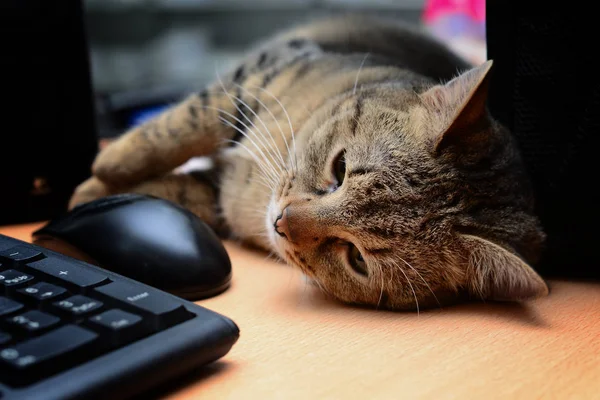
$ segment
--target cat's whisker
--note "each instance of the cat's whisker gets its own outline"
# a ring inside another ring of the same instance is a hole
[[[259,190],[255,189],[253,190],[257,192],[268,196],[271,196],[273,192],[273,187],[271,186],[265,181],[264,176],[260,175],[257,176],[258,179],[254,178],[248,178],[246,179],[248,183],[255,183],[262,186],[268,190]],[[243,198],[241,197],[243,196],[239,195],[238,196],[234,196],[234,197],[239,198]]]
[[[266,228],[262,227],[264,228],[254,230],[254,231],[255,232],[251,233],[244,234],[244,237],[231,236],[227,239],[233,241],[242,245],[244,245],[245,239],[253,237],[258,237],[266,239],[270,238],[269,237],[269,233]]]
[[[255,183],[259,184],[265,188],[269,190],[269,191],[264,193],[271,194],[274,190],[273,186],[271,182],[267,180],[267,178],[261,174],[259,174],[257,178],[259,179],[252,179],[249,181]]]
[[[238,207],[237,206],[236,211],[242,211],[246,214],[259,217],[261,218],[265,218],[267,216],[260,210],[255,209],[257,208]],[[266,232],[266,227],[265,230]]]
[[[223,196],[225,195],[229,198],[237,199],[241,199],[242,200],[247,199],[244,192],[237,191],[235,192],[228,191],[224,188],[221,192]],[[266,194],[270,193],[266,191],[261,191],[262,193]],[[257,181],[257,183],[261,182],[263,181]]]
[[[276,252],[272,251],[268,253],[263,260],[264,261],[272,261],[277,262],[280,260],[279,257]]]
[[[273,193],[274,190],[270,182],[268,182],[264,176],[259,174],[257,178],[259,179],[251,179],[250,182],[257,183],[269,190],[270,191],[266,193],[270,194]]]
[[[268,189],[272,189],[271,187],[264,182],[264,180],[260,180],[249,178],[251,179],[247,179],[248,182],[255,183],[260,185],[263,186]],[[269,194],[273,192],[271,190],[268,192],[261,191],[261,193],[263,192]],[[262,176],[259,176],[259,178],[262,178]]]
[[[252,153],[252,154],[256,155],[255,160],[259,165],[260,170],[263,172],[263,176],[268,176],[272,184],[276,187],[279,180],[280,175],[265,156],[263,152],[253,140],[253,139],[244,134],[243,130],[233,124],[229,121],[221,117],[218,117],[221,121],[235,130],[239,132],[249,140],[253,147],[257,149],[260,154],[264,156],[261,160],[255,153],[246,147],[247,151]],[[224,139],[224,142],[236,143],[243,147],[242,142],[234,140]]]
[[[273,178],[269,176],[265,173],[258,157],[253,153],[244,145],[232,140],[231,139],[231,143],[234,143],[238,145],[254,158],[258,165],[260,174],[258,175],[259,179],[263,180],[264,184],[268,186],[268,187],[272,192],[276,190],[276,183]]]
[[[264,122],[250,106],[242,99],[234,95],[230,96],[238,101],[252,113],[255,117],[263,126],[265,130],[269,135],[271,140],[270,141],[266,134],[259,128],[255,125],[253,121],[248,118],[245,113],[238,108],[239,111],[245,118],[260,134],[259,136],[255,131],[252,132],[257,138],[265,147],[269,147],[279,158],[279,160],[275,159],[275,157],[271,156],[271,160],[279,169],[281,173],[285,173],[285,162],[279,150],[274,143],[272,135],[269,131]]]
[[[255,230],[253,234],[248,234],[244,236],[248,237],[260,237],[269,239],[268,238],[268,231],[264,228],[259,229]]]
[[[256,231],[261,234],[262,237],[269,238],[270,233],[266,228],[262,228],[259,230]],[[262,219],[265,216],[255,213],[251,212],[253,211],[248,211],[248,214]]]
[[[416,293],[412,284],[410,280],[403,269],[398,265],[397,266],[400,271],[404,276],[411,289],[412,292],[415,300],[417,311],[418,317],[420,314],[420,312],[418,300]]]
[[[320,291],[326,295],[330,295],[327,289],[323,286],[319,280],[312,276],[308,273],[300,262],[292,257],[286,257],[285,262],[292,267],[300,270],[304,278],[304,282],[305,284],[303,290],[302,297],[304,297],[306,293],[306,289],[308,286],[309,280],[317,285]]]
[[[403,262],[416,273],[425,284],[429,290],[432,294],[434,298],[438,304],[441,309],[441,304],[433,291],[430,286],[420,273],[410,264],[405,260],[401,257],[399,257],[402,262]]]
[[[240,204],[236,206],[236,210],[250,211],[251,212],[255,215],[261,216],[262,217],[266,217],[267,213],[266,209],[259,209],[252,205]]]
[[[356,93],[359,77],[361,71],[364,65],[364,64],[370,53],[366,53],[359,67],[355,80],[353,91],[353,95],[357,94]]]
[[[259,237],[268,238],[268,231],[264,228],[260,228],[262,229],[256,230],[256,232],[252,235],[248,235],[250,236]]]
[[[275,183],[271,180],[268,179],[271,177],[264,176],[263,171],[259,171],[258,177],[257,175],[258,180],[251,178],[247,181],[259,184],[269,190],[265,191],[263,190],[258,192],[264,193],[269,196],[275,191]],[[221,142],[226,143],[233,143],[237,145],[239,144],[242,147],[246,147],[237,141],[225,139]],[[250,152],[248,148],[244,149],[249,152]]]
[[[244,211],[252,212],[253,215],[257,215],[262,217],[266,217],[267,213],[267,209],[265,208],[258,208],[255,206],[251,204],[237,204],[235,209]],[[224,198],[226,198],[236,200],[243,199],[234,195],[235,196],[230,196],[226,193],[223,193]]]
[[[241,204],[236,206],[236,210],[242,210],[251,211],[255,214],[263,216],[266,216],[267,212],[268,211],[262,209],[258,209],[254,206],[249,204]]]
[[[248,178],[247,181],[250,182],[260,184],[269,189],[273,189],[271,187],[266,185],[264,182],[265,181],[260,181],[252,178]],[[268,194],[270,195],[272,192],[272,190],[267,191],[269,192],[261,191],[259,192],[263,193]]]
[[[264,154],[258,145],[253,141],[251,137],[245,132],[240,128],[236,126],[228,120],[220,116],[217,118],[238,132],[249,140],[265,158],[267,165],[272,171],[272,177],[276,185],[279,178],[279,175]],[[205,106],[201,106],[200,108],[213,110],[226,115],[232,118],[239,123],[249,131],[251,131],[251,129],[239,119],[237,117],[226,111],[216,107]],[[229,141],[234,143],[238,143],[240,142],[234,141]],[[260,166],[264,164],[263,162],[259,162]],[[227,138],[223,141],[227,142]]]
[[[232,100],[232,96],[233,97],[240,101],[249,109],[253,111],[248,105],[236,96],[230,95],[223,82],[217,69],[216,73],[218,81],[223,91],[223,93],[240,114],[256,129],[260,131],[256,126],[240,108],[236,102]],[[253,134],[254,137],[264,145],[265,144],[261,139],[262,133],[259,135],[236,117],[228,113],[232,117],[239,123],[245,127],[247,132]],[[261,153],[267,162],[273,170],[275,169],[272,164],[273,159],[269,160],[261,150]],[[236,129],[246,137],[249,137],[242,133],[240,129]]]
[[[259,168],[257,178],[262,182],[261,184],[271,192],[271,193],[275,191],[277,185],[273,178],[269,176],[265,173],[260,161],[255,154],[250,151],[246,146],[236,141],[227,139],[223,141],[238,145],[254,158],[257,163]]]
[[[266,190],[255,190],[258,192],[262,194],[264,194],[268,196],[272,194],[273,190],[271,186],[265,181],[263,176],[259,174],[258,179],[253,179],[251,178],[246,181],[257,184],[262,186],[268,190],[264,191]],[[242,196],[241,196],[231,196],[229,197],[242,198]]]
[[[235,85],[242,90],[255,100],[256,100],[259,105],[263,107],[274,121],[278,128],[281,136],[284,142],[289,156],[292,155],[286,138],[280,124],[278,120],[264,102],[261,101],[258,97],[248,90],[242,86],[238,84]],[[277,149],[283,165],[285,168],[286,164],[281,153],[277,147]],[[271,132],[266,127],[265,128],[271,137],[271,139],[276,146],[275,141]],[[264,126],[264,122],[259,118],[259,119]]]
[[[308,276],[307,276],[304,274],[302,274],[304,279],[303,280],[303,286],[301,295],[299,299],[299,304],[302,300],[303,302],[306,297],[307,289],[309,287]]]
[[[265,88],[257,87],[257,88],[265,93],[271,97],[276,101],[283,111],[286,116],[289,126],[292,139],[293,153],[293,157],[290,157],[290,160],[293,160],[293,169],[296,174],[297,172],[297,151],[294,131],[290,116],[280,100],[273,94]]]
[[[318,280],[314,278],[311,278],[311,281],[316,283],[319,288],[323,293],[328,294],[327,290],[326,290]]]
[[[276,170],[269,164],[267,160],[263,159],[262,161],[249,149],[238,141],[231,140],[231,142],[243,147],[254,157],[257,162],[259,166],[265,173],[269,175],[274,184],[277,185],[278,177]],[[241,129],[237,127],[232,123],[224,118],[220,117],[218,118],[224,123],[236,130],[250,141],[264,157],[264,153],[262,151],[254,141]]]
[[[231,99],[234,98],[242,103],[250,110],[254,113],[254,111],[244,102],[239,97],[229,94],[222,80],[217,69],[216,73],[218,81],[224,93],[228,98],[231,103],[242,116],[256,129],[260,131],[258,127],[254,123],[241,109],[236,102]],[[244,124],[244,126],[248,132],[250,132],[264,145],[266,144],[261,140],[259,135]],[[263,152],[263,157],[267,158],[266,157]],[[274,161],[274,158],[271,160]],[[271,161],[268,162],[271,163]]]
[[[475,288],[477,291],[481,300],[485,303],[485,297],[482,290],[483,285],[483,281],[482,283],[481,280],[475,282]],[[480,270],[482,261],[483,261],[483,257],[481,256],[478,257],[475,253],[472,257],[477,257],[475,262],[475,266],[476,266],[475,270]]]
[[[381,265],[379,263],[379,268],[381,279],[381,286],[379,298],[377,304],[376,309],[379,309],[383,296],[384,288],[384,278],[383,269]]]
[[[388,281],[388,286],[393,287],[394,278],[395,276],[395,272],[394,268],[390,268],[390,277]]]

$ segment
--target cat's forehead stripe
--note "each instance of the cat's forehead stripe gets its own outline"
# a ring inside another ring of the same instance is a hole
[[[354,167],[350,170],[348,172],[348,176],[349,178],[362,175],[366,175],[377,172],[376,169],[370,166],[357,166],[359,167]]]
[[[359,95],[356,99],[355,110],[353,116],[351,117],[350,124],[350,131],[352,135],[352,136],[356,136],[356,131],[359,124],[360,118],[362,114],[362,97]]]
[[[365,250],[368,253],[372,255],[383,255],[393,253],[393,249],[389,248],[375,248],[365,247],[364,251]]]

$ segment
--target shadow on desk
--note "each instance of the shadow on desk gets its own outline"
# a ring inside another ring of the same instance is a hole
[[[382,324],[391,319],[403,319],[416,321],[433,318],[437,319],[470,318],[482,321],[502,321],[513,324],[517,324],[540,328],[549,328],[548,323],[531,302],[491,302],[471,300],[466,300],[457,304],[443,306],[427,309],[420,309],[418,313],[414,311],[392,311],[367,307],[347,305],[326,294],[310,283],[305,283],[297,285],[294,290],[283,292],[279,299],[284,308],[288,307],[311,314],[315,314],[324,316],[334,314],[341,318],[362,318],[372,320],[380,320]],[[555,293],[553,289],[549,296],[561,296],[563,291],[560,285]],[[587,283],[581,282],[582,286]],[[554,288],[551,282],[549,285]]]
[[[223,374],[227,373],[235,367],[233,363],[223,360],[217,361],[203,366],[168,382],[155,387],[130,399],[131,400],[144,400],[163,399],[189,386],[207,384],[212,380]]]

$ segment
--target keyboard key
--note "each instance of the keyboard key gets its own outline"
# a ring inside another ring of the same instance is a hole
[[[39,302],[40,302],[53,300],[68,292],[66,289],[61,287],[44,282],[39,282],[35,284],[18,290],[17,292],[29,298],[34,299]]]
[[[10,381],[19,384],[24,384],[26,380],[33,379],[38,374],[49,375],[73,363],[77,360],[83,360],[89,355],[85,350],[93,344],[99,335],[89,330],[75,325],[66,325],[40,336],[14,345],[0,351],[0,362],[9,372],[13,372],[10,377]],[[33,371],[37,372],[34,376]]]
[[[30,247],[19,245],[0,252],[0,258],[10,261],[14,263],[22,263],[36,260],[36,259],[44,257],[42,253]]]
[[[37,310],[33,310],[7,318],[6,321],[9,325],[15,326],[28,332],[36,332],[44,330],[57,324],[61,320],[57,317]]]
[[[23,306],[22,304],[8,298],[0,296],[0,317],[3,316],[7,315],[20,310]]]
[[[0,346],[7,344],[12,338],[10,334],[6,333],[7,332],[0,331]]]
[[[103,283],[108,282],[108,277],[104,274],[87,269],[74,263],[70,263],[64,260],[52,257],[48,257],[37,261],[26,264],[27,266],[36,270],[52,276],[72,284],[81,288],[89,288]]]
[[[136,284],[122,281],[117,281],[95,289],[99,293],[130,305],[133,311],[141,314],[149,319],[153,329],[163,329],[172,325],[183,321],[189,318],[190,314],[180,302],[165,294]]]
[[[78,316],[90,313],[97,310],[103,306],[103,302],[84,296],[80,295],[76,295],[52,304],[55,305],[54,306],[67,313],[73,316]]]
[[[24,283],[29,281],[33,279],[33,276],[11,269],[4,271],[0,273],[0,286],[7,287],[13,287],[24,284]]]
[[[132,395],[136,393],[119,393],[124,379],[135,389],[143,379],[143,371],[151,376],[163,376],[164,364],[184,355],[199,366],[222,357],[237,340],[239,331],[232,321],[185,300],[132,280],[124,279],[91,265],[0,235],[0,249],[6,258],[0,258],[0,399],[43,398],[107,398],[115,394]],[[132,343],[143,350],[132,353]],[[184,362],[190,368],[197,366]]]
[[[89,317],[90,327],[107,335],[110,339],[113,346],[120,346],[132,341],[148,333],[142,323],[142,317],[124,311],[119,309],[112,309],[90,318]]]

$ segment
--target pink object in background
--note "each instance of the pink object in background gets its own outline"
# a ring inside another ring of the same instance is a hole
[[[474,64],[480,64],[486,60],[485,12],[485,0],[426,0],[423,15],[423,22],[433,35],[447,44],[456,52]]]
[[[433,22],[437,17],[449,14],[455,14],[460,13],[465,14],[475,21],[485,22],[485,0],[428,0],[425,7],[424,18],[426,22]]]

